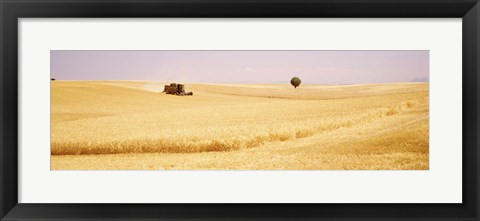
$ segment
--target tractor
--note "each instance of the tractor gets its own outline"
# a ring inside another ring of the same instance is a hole
[[[164,91],[166,94],[170,94],[180,96],[189,96],[193,95],[193,92],[185,92],[184,87],[184,85],[182,84],[171,83],[170,85],[165,85],[163,93]]]

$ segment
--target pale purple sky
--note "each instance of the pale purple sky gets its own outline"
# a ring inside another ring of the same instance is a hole
[[[416,79],[422,81],[428,81],[429,73],[429,51],[51,51],[51,76],[59,80],[143,80],[188,82],[231,83],[288,83],[293,76],[301,77],[303,84],[355,84],[397,82],[410,82]]]

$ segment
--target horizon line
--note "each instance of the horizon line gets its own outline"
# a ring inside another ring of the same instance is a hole
[[[52,78],[56,80],[49,80],[51,81],[55,81],[88,82],[110,81],[127,82],[150,82],[167,83],[200,84],[242,84],[259,85],[263,85],[268,84],[266,85],[276,84],[280,85],[281,84],[286,84],[290,85],[290,83],[289,82],[281,83],[259,83],[237,82],[200,82],[178,81],[172,81],[150,80],[112,80],[108,79],[94,80],[78,80],[62,79],[58,79]],[[361,85],[382,84],[386,84],[409,83],[415,84],[422,83],[429,83],[429,81],[399,81],[397,82],[383,82],[361,83],[303,83],[303,81],[301,85]]]

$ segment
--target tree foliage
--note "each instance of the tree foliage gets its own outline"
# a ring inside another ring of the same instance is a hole
[[[295,88],[299,86],[301,83],[301,82],[300,78],[296,77],[293,77],[290,82],[291,82],[292,86],[296,87]]]

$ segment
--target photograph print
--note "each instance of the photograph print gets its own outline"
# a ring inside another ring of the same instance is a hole
[[[165,51],[51,50],[50,55],[51,85],[51,170],[429,170],[429,51],[194,51]]]

